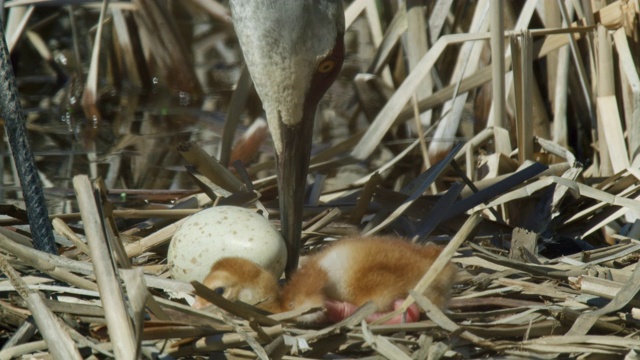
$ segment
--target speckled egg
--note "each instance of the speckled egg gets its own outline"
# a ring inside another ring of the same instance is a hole
[[[219,206],[203,210],[193,215],[184,222],[175,233],[169,246],[167,259],[174,279],[185,281],[202,281],[209,272],[212,265],[219,259],[225,257],[241,257],[252,261],[264,267],[278,277],[282,274],[286,261],[286,247],[282,237],[269,221],[262,216],[248,209],[234,206]]]

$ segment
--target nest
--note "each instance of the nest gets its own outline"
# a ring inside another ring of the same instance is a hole
[[[25,212],[14,187],[4,186],[0,239],[0,268],[4,274],[0,304],[3,345],[0,358],[249,358],[253,359],[370,358],[410,359],[475,358],[636,357],[640,347],[638,311],[640,235],[640,127],[638,59],[638,1],[611,1],[604,8],[572,8],[579,2],[504,3],[501,10],[492,2],[433,2],[427,6],[358,0],[347,3],[346,61],[341,75],[323,101],[317,116],[303,233],[304,253],[346,235],[383,233],[446,245],[438,262],[454,261],[461,273],[447,310],[441,311],[415,291],[409,296],[425,313],[421,322],[393,325],[368,324],[362,320],[375,309],[367,304],[339,324],[311,327],[295,323],[295,314],[268,314],[250,305],[230,302],[200,285],[170,280],[165,253],[173,232],[187,216],[212,205],[234,205],[265,211],[278,227],[277,195],[272,148],[257,96],[252,92],[225,6],[213,1],[165,2],[112,2],[106,7],[40,3],[24,12],[12,7],[7,17],[27,25],[7,29],[27,123],[58,244],[58,255],[34,250]],[[207,310],[194,310],[187,303],[198,292],[215,304]],[[491,74],[507,73],[505,86],[493,86]],[[4,183],[18,185],[18,179],[7,172]],[[426,273],[422,285],[436,275]]]

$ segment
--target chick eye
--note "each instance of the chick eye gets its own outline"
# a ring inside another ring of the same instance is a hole
[[[226,289],[223,287],[218,287],[214,289],[214,292],[217,294],[222,296],[224,293]]]
[[[336,66],[336,62],[332,59],[326,59],[324,60],[318,64],[317,68],[317,72],[324,74],[327,73],[331,72],[335,67]]]

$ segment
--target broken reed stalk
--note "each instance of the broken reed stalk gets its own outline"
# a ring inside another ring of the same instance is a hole
[[[531,87],[533,87],[532,82],[532,60],[532,39],[530,33],[526,30],[519,36],[511,36],[511,47],[513,62],[513,73],[514,77],[517,115],[516,120],[518,151],[518,162],[523,163],[527,160],[533,160],[533,120],[532,116],[533,108]]]
[[[239,191],[246,186],[224,166],[219,162],[204,151],[199,145],[194,142],[182,143],[178,148],[178,151],[197,171],[222,188],[232,193]]]
[[[504,74],[505,70],[504,49],[504,16],[503,11],[504,5],[503,0],[495,0],[490,2],[491,36],[492,82],[493,106],[493,118],[489,120],[493,126],[504,128],[506,124],[505,109],[505,87]]]
[[[107,245],[107,240],[104,235],[100,213],[97,209],[93,187],[87,176],[80,175],[73,178],[74,188],[76,192],[83,223],[87,236],[88,243],[91,253],[94,272],[102,300],[109,333],[117,357],[123,359],[136,359],[139,349],[139,343],[133,331],[131,320],[128,315],[127,304],[124,298],[123,290],[120,285],[120,281],[115,268],[116,264],[111,251]]]

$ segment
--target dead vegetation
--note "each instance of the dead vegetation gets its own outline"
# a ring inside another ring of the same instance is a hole
[[[354,0],[345,7],[347,59],[341,76],[322,102],[318,113],[303,236],[307,249],[347,234],[388,233],[447,245],[439,261],[453,260],[463,271],[448,312],[443,313],[418,294],[411,298],[428,313],[423,322],[389,326],[361,322],[372,311],[368,305],[342,323],[322,328],[303,328],[290,320],[295,314],[267,315],[248,305],[230,303],[195,284],[196,290],[217,305],[210,312],[195,310],[186,305],[195,288],[168,278],[166,247],[183,218],[206,206],[228,204],[261,209],[278,219],[273,154],[257,96],[253,93],[224,3],[208,0],[173,2],[141,0],[104,3],[20,0],[7,3],[7,36],[59,246],[59,257],[32,250],[24,211],[11,205],[2,206],[0,270],[5,274],[0,302],[3,345],[0,359],[19,358],[164,358],[194,357],[231,358],[356,358],[425,359],[454,358],[638,358],[640,269],[635,268],[640,251],[640,103],[638,1],[451,1],[390,1]],[[4,163],[3,203],[16,203],[16,175]],[[417,287],[427,286],[436,273],[428,272]],[[504,82],[490,80],[504,73]]]

